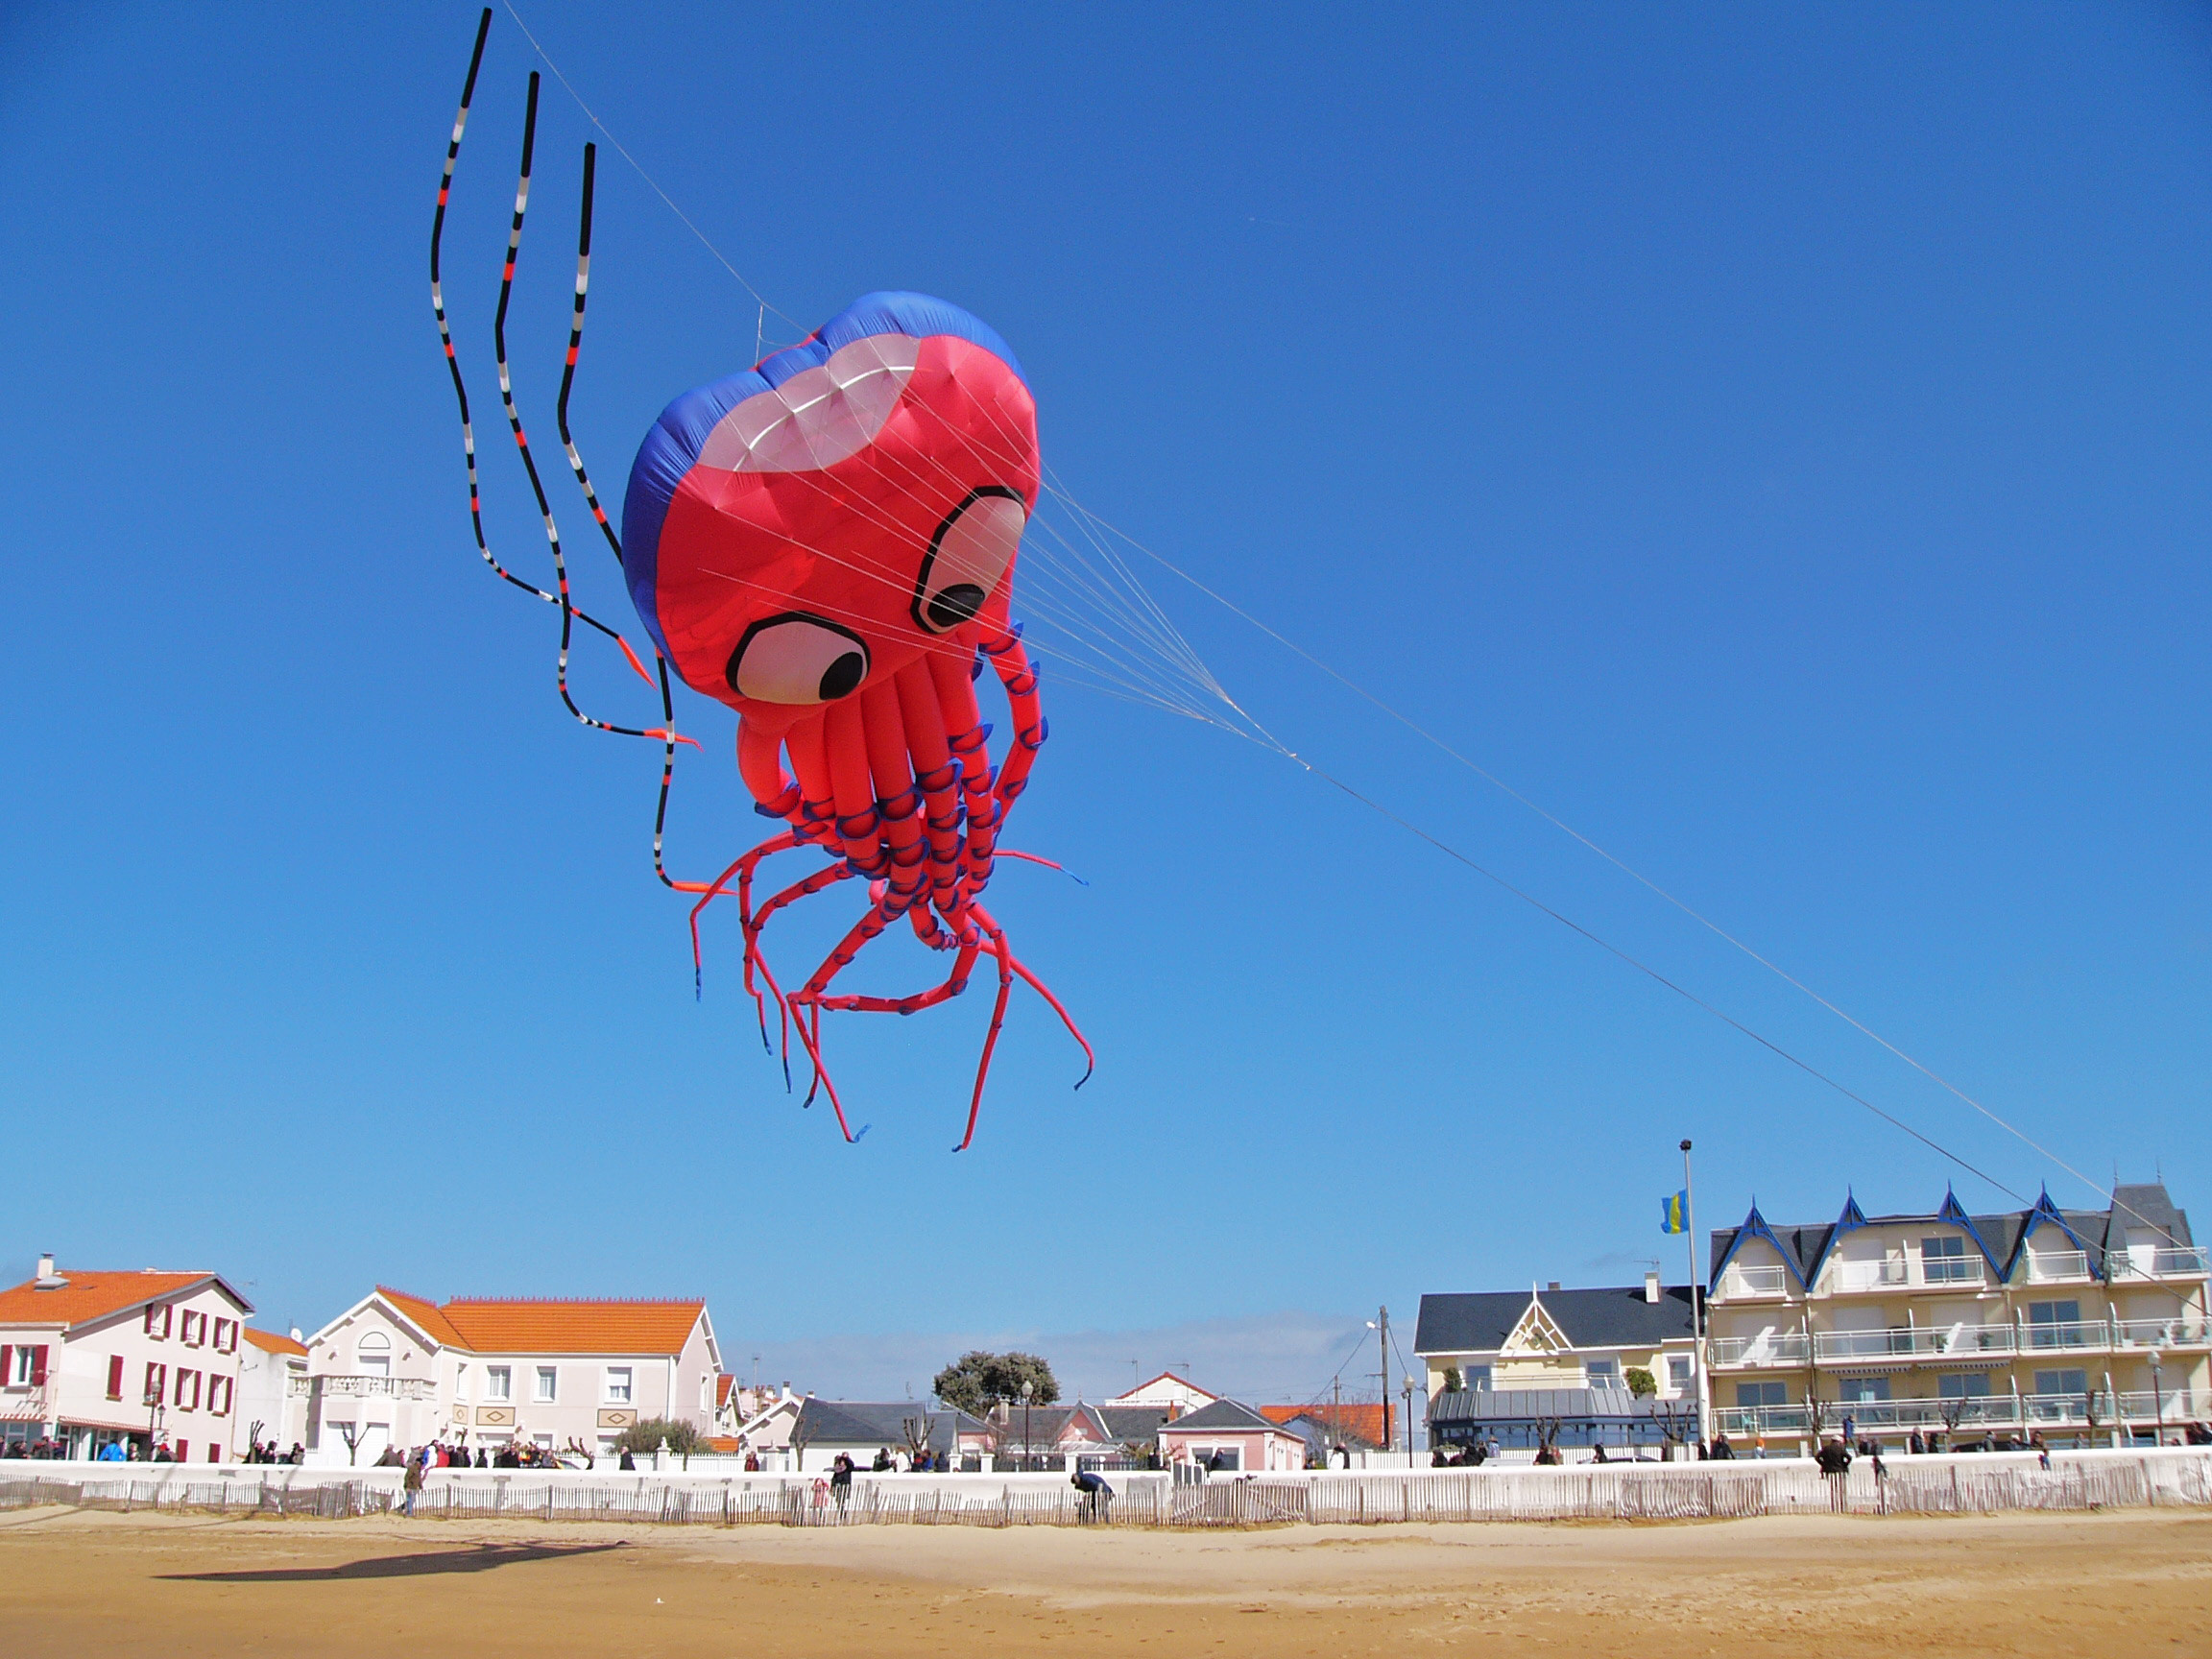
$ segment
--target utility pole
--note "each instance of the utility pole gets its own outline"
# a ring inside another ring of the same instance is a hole
[[[1706,1349],[1701,1273],[1698,1268],[1691,1158],[1692,1141],[1686,1138],[1679,1142],[1684,1162],[1684,1214],[1686,1247],[1689,1262],[1689,1286],[1693,1314],[1693,1358],[1698,1407],[1698,1436],[1701,1443],[1712,1440],[1712,1416]]]
[[[1378,1377],[1382,1417],[1382,1450],[1388,1451],[1393,1444],[1388,1379],[1389,1367],[1387,1309],[1385,1305],[1380,1309],[1378,1321],[1380,1360]]]

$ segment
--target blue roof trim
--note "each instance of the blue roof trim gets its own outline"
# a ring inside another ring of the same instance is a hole
[[[2046,1186],[2042,1190],[2035,1205],[2028,1212],[2010,1262],[2007,1265],[2003,1277],[2008,1283],[2026,1255],[2030,1238],[2039,1225],[2056,1225],[2090,1263],[2092,1276],[2099,1279],[2107,1278],[2099,1263],[2100,1252],[2093,1248],[2068,1221],[2050,1197]]]
[[[1713,1269],[1708,1288],[1709,1295],[1717,1291],[1718,1281],[1746,1240],[1753,1238],[1764,1238],[1774,1250],[1802,1289],[1807,1288],[1806,1281],[1799,1272],[1792,1253],[1784,1246],[1762,1216],[1755,1200],[1745,1219],[1741,1225],[1728,1249]]]
[[[1998,1262],[1971,1217],[1957,1198],[1954,1190],[1947,1185],[1945,1199],[1936,1212],[1936,1220],[1960,1227],[1970,1237],[2001,1283],[2007,1278],[2006,1266]]]
[[[917,293],[883,291],[861,296],[804,342],[771,354],[757,366],[685,393],[666,407],[646,435],[633,463],[622,511],[624,575],[634,605],[657,646],[666,655],[667,642],[657,613],[658,544],[670,501],[718,421],[745,398],[775,388],[854,341],[885,333],[904,333],[920,339],[942,334],[961,338],[994,353],[1026,383],[1021,365],[998,333],[966,311],[947,301]]]
[[[1847,1188],[1846,1204],[1812,1267],[1812,1279],[1818,1280],[1828,1259],[1834,1252],[1845,1233],[1865,1227],[1868,1223],[1861,1208],[1857,1205],[1854,1193]]]

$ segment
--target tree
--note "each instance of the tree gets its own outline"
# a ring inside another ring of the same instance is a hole
[[[1022,1387],[1025,1381],[1033,1384],[1029,1402],[1034,1407],[1050,1406],[1059,1399],[1059,1386],[1047,1362],[1038,1356],[1017,1352],[998,1354],[973,1350],[937,1374],[931,1387],[942,1404],[982,1418],[998,1404],[1020,1404],[1022,1398]]]
[[[1461,1392],[1463,1388],[1462,1374],[1457,1366],[1450,1366],[1445,1369],[1443,1383],[1444,1391],[1454,1393]]]
[[[1658,1389],[1656,1379],[1649,1369],[1639,1366],[1628,1366],[1623,1373],[1623,1379],[1632,1396],[1638,1398],[1647,1398],[1656,1396]]]
[[[358,1448],[364,1436],[358,1423],[353,1421],[340,1421],[334,1425],[349,1453],[349,1466],[354,1466]]]
[[[616,1449],[629,1451],[635,1455],[656,1453],[664,1440],[670,1450],[677,1453],[686,1460],[693,1452],[702,1449],[704,1437],[692,1423],[679,1419],[652,1418],[637,1422],[616,1435]]]

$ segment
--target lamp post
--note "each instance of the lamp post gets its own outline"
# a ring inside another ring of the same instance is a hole
[[[1408,1460],[1408,1468],[1412,1468],[1413,1455],[1413,1423],[1411,1396],[1416,1384],[1412,1375],[1407,1374],[1402,1382],[1405,1400],[1405,1424],[1406,1445]]]
[[[1030,1410],[1034,1387],[1033,1380],[1024,1379],[1021,1387],[1024,1409],[1024,1427],[1022,1459],[1022,1468],[1026,1472],[1032,1450]]]
[[[1705,1349],[1702,1282],[1698,1267],[1691,1162],[1692,1141],[1686,1138],[1678,1144],[1684,1160],[1684,1225],[1690,1271],[1689,1290],[1693,1315],[1693,1359],[1698,1409],[1697,1433],[1700,1444],[1712,1439],[1710,1387]]]
[[[2163,1446],[2162,1385],[2162,1354],[2153,1348],[2147,1356],[2152,1370],[2153,1382],[2154,1434],[2154,1445]]]

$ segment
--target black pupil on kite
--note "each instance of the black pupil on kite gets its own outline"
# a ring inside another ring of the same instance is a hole
[[[821,700],[830,701],[844,697],[856,687],[864,675],[866,664],[863,656],[857,652],[847,652],[836,659],[822,675],[819,687]]]
[[[984,589],[973,584],[955,584],[944,589],[929,600],[927,608],[931,621],[941,630],[948,630],[972,618],[977,612],[986,598]]]

